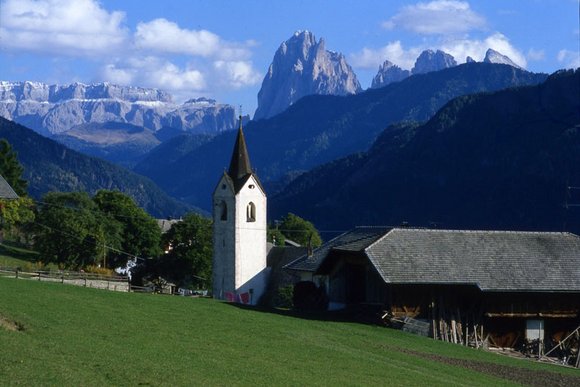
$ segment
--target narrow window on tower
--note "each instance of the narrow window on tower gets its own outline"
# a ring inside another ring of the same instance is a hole
[[[227,221],[227,204],[223,201],[221,201],[219,211],[220,209],[220,220],[223,221]]]
[[[256,220],[256,211],[255,204],[252,202],[250,202],[247,207],[247,222],[255,222]]]

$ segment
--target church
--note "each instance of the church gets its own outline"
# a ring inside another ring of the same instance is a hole
[[[213,298],[255,305],[264,292],[268,276],[267,259],[267,197],[258,177],[252,170],[242,126],[242,117],[240,116],[240,124],[229,167],[222,175],[213,193],[213,283]]]

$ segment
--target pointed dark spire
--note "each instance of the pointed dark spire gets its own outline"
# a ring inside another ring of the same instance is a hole
[[[239,129],[230,164],[228,172],[229,175],[236,184],[240,179],[241,179],[252,173],[251,165],[242,128],[242,117],[240,114],[239,119]]]

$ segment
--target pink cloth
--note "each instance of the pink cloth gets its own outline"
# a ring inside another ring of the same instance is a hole
[[[225,292],[225,297],[227,302],[236,302],[236,298],[237,298],[235,293],[229,292]]]
[[[244,304],[249,304],[250,300],[250,295],[247,291],[246,293],[242,293],[239,295],[241,303]]]

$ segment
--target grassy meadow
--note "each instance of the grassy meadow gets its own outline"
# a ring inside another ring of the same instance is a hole
[[[40,262],[38,262],[39,256],[36,252],[20,247],[16,244],[8,241],[0,242],[0,267],[9,267],[14,268],[19,267],[31,270],[36,270],[40,266]]]
[[[312,385],[511,385],[542,380],[580,384],[580,371],[510,358],[419,337],[391,329],[354,323],[326,321],[309,316],[296,317],[287,312],[274,313],[241,307],[209,299],[159,295],[115,292],[51,283],[0,277],[0,385]]]

